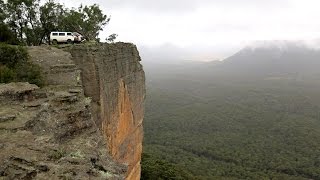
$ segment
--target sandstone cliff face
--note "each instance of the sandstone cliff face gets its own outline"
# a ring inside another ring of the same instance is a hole
[[[116,44],[78,45],[67,47],[63,50],[50,47],[37,47],[29,48],[29,52],[33,61],[41,66],[46,77],[47,86],[41,89],[36,86],[24,83],[0,84],[0,179],[125,179],[140,179],[140,165],[142,146],[142,138],[143,134],[142,125],[144,110],[145,88],[145,79],[138,52],[134,45],[123,43]]]
[[[107,143],[108,149],[111,155],[117,162],[128,164],[128,171],[126,175],[127,179],[140,179],[140,173],[141,169],[140,164],[141,159],[143,131],[142,124],[144,112],[145,88],[145,77],[144,72],[140,63],[140,57],[136,47],[132,44],[124,43],[116,43],[114,44],[106,44],[82,46],[73,46],[70,51],[74,61],[81,70],[81,74],[84,90],[86,96],[92,97],[92,105],[95,116],[94,119],[96,123],[102,131]]]
[[[46,77],[47,86],[41,89],[35,85],[31,85],[27,83],[20,83],[0,84],[0,179],[109,179],[124,179],[126,171],[126,167],[114,161],[108,154],[106,147],[106,142],[103,135],[95,123],[91,109],[91,99],[84,96],[80,75],[80,71],[73,62],[70,54],[56,48],[44,47],[34,47],[29,49],[32,61],[40,65],[42,68]]]

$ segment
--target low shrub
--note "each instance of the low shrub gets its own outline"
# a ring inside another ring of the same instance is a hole
[[[27,82],[32,83],[30,84],[35,84],[41,87],[45,84],[44,83],[41,72],[41,68],[37,65],[30,62],[27,62],[23,63],[19,63],[16,68],[16,76],[18,81]]]
[[[28,53],[26,49],[22,46],[15,46],[2,43],[0,43],[0,55],[1,59],[0,60],[0,64],[5,65],[10,68],[14,68],[18,63],[26,63],[28,60]]]
[[[15,80],[16,75],[14,71],[14,70],[11,69],[4,65],[0,65],[0,83],[7,83],[11,82]]]
[[[16,46],[5,44],[0,44],[0,83],[19,82],[28,82],[32,84],[35,84],[39,86],[43,86],[44,84],[43,78],[41,74],[41,70],[39,66],[30,62],[28,53],[25,47],[21,46]]]

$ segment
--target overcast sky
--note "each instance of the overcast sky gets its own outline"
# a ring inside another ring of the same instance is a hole
[[[138,45],[142,49],[165,49],[171,49],[174,53],[177,49],[177,55],[182,58],[212,60],[230,55],[243,46],[253,41],[260,40],[289,40],[316,39],[320,37],[320,0],[158,0],[156,1],[148,0],[59,0],[67,6],[76,6],[81,2],[84,4],[91,4],[95,3],[99,4],[106,14],[111,15],[111,22],[100,35],[103,40],[108,34],[115,33],[119,34],[118,41],[132,42]]]

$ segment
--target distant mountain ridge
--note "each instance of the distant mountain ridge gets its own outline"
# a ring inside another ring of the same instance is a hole
[[[201,62],[197,61],[166,61],[166,60],[157,62],[147,61],[143,63],[146,68],[146,72],[150,77],[159,78],[164,78],[169,79],[174,77],[171,76],[181,76],[187,80],[197,80],[202,81],[205,79],[212,81],[221,79],[240,80],[284,79],[303,80],[310,78],[320,80],[320,49],[310,43],[299,41],[263,41],[245,47],[233,55],[222,61]]]
[[[320,66],[320,49],[314,48],[303,43],[296,42],[282,41],[275,41],[271,42],[266,42],[259,44],[248,46],[226,59],[223,62],[217,69],[227,72],[238,73],[242,74],[269,75],[297,74],[303,74],[318,73]]]

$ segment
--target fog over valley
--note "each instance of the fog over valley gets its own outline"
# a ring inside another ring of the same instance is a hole
[[[274,40],[312,40],[320,38],[320,25],[315,21],[320,18],[320,13],[318,9],[320,2],[316,0],[262,0],[258,1],[240,0],[172,0],[157,1],[139,0],[131,1],[100,0],[93,2],[99,4],[104,12],[111,15],[111,20],[108,26],[100,35],[103,41],[108,34],[115,33],[119,34],[118,39],[120,41],[136,43],[140,49],[160,49],[158,56],[163,55],[162,51],[166,52],[169,47],[175,47],[170,51],[177,50],[176,58],[182,57],[186,59],[209,61],[207,60],[223,59],[235,53],[239,50],[255,41]],[[59,2],[64,3],[69,7],[74,6],[79,1],[71,0],[59,0]],[[94,3],[88,0],[84,0],[80,3],[87,4]],[[180,55],[180,51],[184,51],[184,55]],[[172,52],[169,52],[172,56],[176,55]]]
[[[312,0],[120,0],[0,0],[0,179],[115,179],[140,180],[320,180],[320,0]]]

